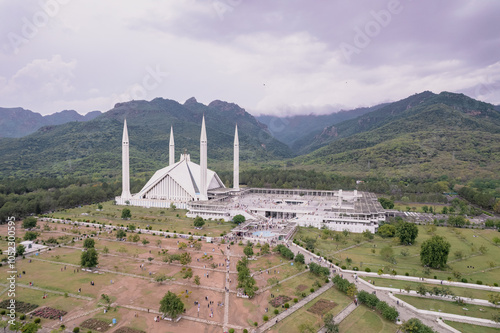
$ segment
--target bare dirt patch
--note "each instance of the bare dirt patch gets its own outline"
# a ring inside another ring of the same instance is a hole
[[[81,327],[101,332],[103,332],[107,331],[110,327],[108,323],[104,321],[96,319],[88,319],[86,320],[80,324]]]
[[[291,298],[287,296],[284,295],[280,295],[274,298],[270,301],[271,305],[276,308],[282,305],[291,300]]]
[[[297,286],[297,290],[301,291],[301,292],[309,288],[307,287],[309,286],[303,285],[305,284],[301,284]]]
[[[310,307],[307,311],[317,315],[323,315],[325,314],[332,309],[337,306],[337,303],[328,300],[322,299],[318,300],[313,306]]]

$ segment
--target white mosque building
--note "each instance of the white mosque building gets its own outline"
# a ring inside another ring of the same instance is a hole
[[[179,162],[175,162],[175,147],[173,131],[171,126],[169,149],[169,165],[157,171],[140,191],[134,195],[130,194],[129,175],[129,143],[127,125],[125,119],[122,143],[122,195],[116,198],[116,203],[120,205],[130,205],[134,206],[168,208],[173,204],[178,208],[186,209],[189,202],[204,200],[208,200],[212,195],[211,191],[216,190],[226,192],[234,189],[227,189],[217,174],[213,171],[207,168],[207,140],[205,119],[203,115],[200,140],[200,165],[192,162],[188,153],[181,154]],[[234,151],[235,159],[234,170],[234,183],[239,184],[239,149],[237,125],[235,130]],[[238,184],[234,190],[238,191]]]
[[[301,226],[310,226],[340,231],[347,230],[358,233],[368,230],[374,234],[380,222],[385,220],[385,211],[379,203],[375,194],[367,192],[349,191],[330,191],[295,189],[239,188],[239,143],[237,126],[235,127],[234,148],[233,177],[234,188],[226,188],[217,173],[207,168],[207,139],[204,116],[203,116],[200,139],[200,165],[192,162],[188,153],[181,154],[179,162],[175,162],[175,146],[172,126],[170,133],[169,156],[169,165],[157,171],[138,193],[130,194],[129,171],[129,141],[126,120],[124,124],[122,147],[122,195],[114,200],[119,205],[126,205],[148,207],[168,208],[172,205],[188,210],[187,216],[192,217],[200,216],[207,219],[231,220],[235,215],[242,214],[249,220],[277,220],[291,222]]]

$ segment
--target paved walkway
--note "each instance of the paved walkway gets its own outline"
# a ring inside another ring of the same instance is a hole
[[[338,315],[333,318],[333,322],[337,324],[339,324],[349,315],[358,307],[353,303],[351,303],[343,309]],[[317,332],[320,333],[326,333],[326,329],[327,328],[323,327]]]
[[[333,286],[333,283],[329,282],[322,287],[316,291],[312,293],[297,303],[287,310],[285,310],[269,321],[260,326],[257,331],[260,332],[264,332],[269,329],[276,324],[295,312],[314,299],[325,292]]]
[[[224,311],[224,316],[223,329],[225,333],[228,329],[229,315],[229,286],[230,288],[229,277],[230,279],[229,268],[225,276],[225,285],[224,283],[225,288],[225,292]],[[227,249],[227,259],[229,262],[230,258],[230,249]],[[227,263],[225,263],[226,268],[227,267]]]

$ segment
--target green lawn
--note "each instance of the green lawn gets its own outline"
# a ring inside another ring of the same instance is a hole
[[[480,318],[491,319],[494,313],[500,314],[500,309],[497,309],[490,307],[470,304],[460,305],[455,302],[451,301],[438,300],[420,297],[403,295],[394,295],[398,298],[420,309],[460,315]]]
[[[370,280],[375,281],[376,286],[385,287],[389,287],[399,289],[403,289],[407,286],[411,286],[411,290],[416,290],[417,287],[422,284],[417,282],[397,280],[382,278],[364,277],[363,280]],[[460,296],[470,298],[483,299],[488,300],[488,295],[492,293],[491,291],[468,288],[457,287],[447,286],[456,296]],[[432,289],[433,287],[437,287],[441,288],[442,286],[438,284],[423,283],[428,289]]]
[[[97,210],[97,204],[83,206],[79,208],[74,208],[56,212],[50,216],[56,218],[70,219],[74,221],[82,221],[86,220],[115,225],[124,225],[133,224],[139,227],[145,228],[148,224],[155,230],[160,230],[181,233],[186,233],[190,232],[196,235],[218,236],[222,233],[229,232],[235,225],[229,222],[207,221],[202,230],[195,229],[193,225],[193,219],[185,217],[187,211],[179,209],[173,210],[161,208],[150,208],[130,206],[128,207],[131,211],[132,217],[129,221],[121,219],[121,212],[124,206],[114,205],[112,200],[107,202],[101,203],[104,208],[100,211]]]
[[[378,333],[390,333],[398,331],[398,325],[383,318],[378,312],[374,311],[363,305],[356,308],[351,314],[340,323],[339,328],[340,332],[347,333],[371,332]]]
[[[300,227],[294,238],[302,240],[307,237],[316,239],[315,251],[339,264],[350,268],[357,267],[361,270],[368,268],[375,272],[381,269],[388,273],[394,269],[400,275],[408,273],[412,276],[428,277],[446,280],[450,277],[457,281],[453,272],[460,275],[460,279],[465,278],[474,283],[479,280],[486,284],[500,283],[500,257],[498,253],[499,247],[493,244],[492,239],[499,234],[493,230],[465,229],[442,227],[437,227],[433,233],[429,233],[427,226],[419,225],[419,234],[413,246],[403,246],[398,244],[397,238],[388,238],[384,239],[376,234],[374,240],[368,241],[360,235],[351,233],[345,238],[337,242],[334,238],[326,239],[320,239],[323,231],[314,228]],[[445,270],[439,270],[431,269],[429,275],[424,274],[419,255],[421,246],[425,240],[429,239],[435,234],[446,238],[451,245],[448,261],[449,268]],[[396,264],[384,260],[380,255],[380,250],[386,246],[391,246],[393,250]],[[463,256],[460,260],[454,253],[461,252]],[[485,253],[479,252],[482,246],[486,249]],[[403,255],[403,250],[408,251],[408,255]],[[347,261],[348,257],[352,261],[349,265]],[[343,251],[350,246],[354,247]]]
[[[338,304],[326,313],[331,313],[335,316],[343,309],[353,301],[344,294],[337,290],[336,288],[332,287],[324,293],[285,319],[271,328],[270,332],[291,333],[297,333],[301,332],[306,328],[314,328],[315,331],[321,327],[323,323],[321,316],[308,311],[306,311],[321,299],[331,300]]]
[[[447,324],[463,333],[496,333],[500,332],[500,328],[496,328],[483,326],[469,324],[450,321],[443,321]]]

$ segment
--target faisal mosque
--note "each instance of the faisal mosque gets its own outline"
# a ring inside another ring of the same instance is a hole
[[[192,162],[188,153],[181,154],[179,161],[175,162],[175,147],[173,130],[171,126],[169,148],[169,165],[157,171],[138,193],[130,194],[129,157],[129,141],[126,119],[124,123],[122,146],[122,195],[115,198],[116,204],[146,207],[168,208],[172,205],[188,210],[187,217],[201,216],[206,219],[215,219],[230,220],[236,215],[241,214],[251,221],[275,220],[302,226],[310,226],[318,228],[326,228],[337,231],[347,230],[351,232],[360,233],[366,230],[375,233],[380,222],[386,220],[385,211],[378,201],[375,194],[367,192],[333,190],[329,191],[297,189],[239,188],[239,142],[237,125],[235,126],[233,172],[233,188],[227,188],[214,170],[207,169],[207,138],[204,115],[203,115],[200,138],[200,159],[199,164]]]

